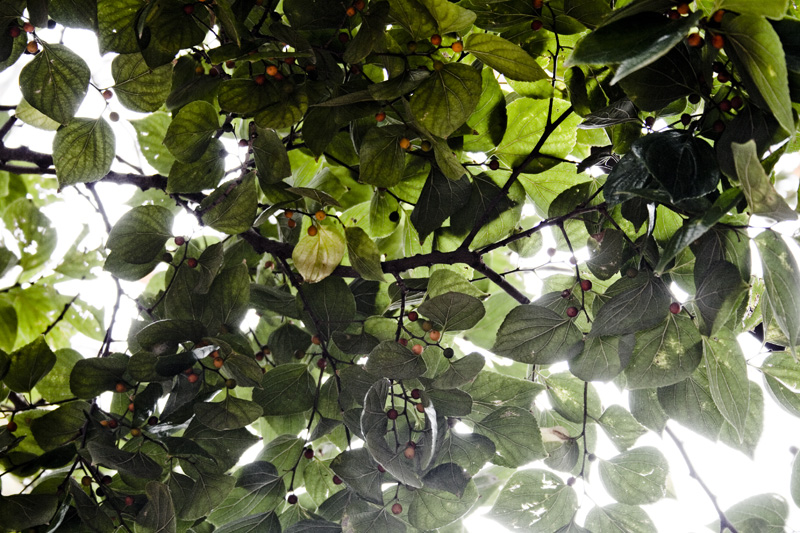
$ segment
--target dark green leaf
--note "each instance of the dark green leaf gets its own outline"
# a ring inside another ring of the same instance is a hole
[[[747,364],[735,335],[729,331],[722,329],[712,338],[703,338],[703,353],[706,366],[710,392],[715,404],[722,415],[734,428],[738,434],[740,442],[744,439],[748,412],[750,390],[747,375]]]
[[[485,64],[501,73],[508,79],[532,82],[549,78],[545,72],[527,52],[517,45],[499,36],[488,33],[474,33],[469,36],[464,47],[465,51],[476,57]]]
[[[258,419],[263,413],[262,408],[256,403],[227,395],[222,402],[203,402],[195,404],[194,411],[198,421],[210,428],[221,431],[243,428]]]
[[[217,139],[212,139],[204,155],[199,159],[191,163],[186,163],[179,161],[174,161],[169,169],[166,192],[170,194],[177,193],[187,193],[200,192],[204,190],[215,188],[224,174],[226,152],[222,143]]]
[[[781,235],[768,229],[757,236],[755,242],[762,260],[764,280],[766,291],[767,301],[772,311],[775,322],[789,341],[789,348],[794,352],[796,345],[800,344],[800,269],[793,254]]]
[[[399,143],[405,129],[397,126],[371,128],[364,137],[359,150],[360,163],[359,172],[359,180],[380,187],[391,187],[398,184],[402,179],[405,166],[405,152]]]
[[[479,420],[488,415],[501,406],[513,406],[528,410],[532,407],[534,398],[545,388],[541,385],[527,380],[514,378],[490,371],[484,370],[479,373],[473,382],[462,387],[462,390],[471,395],[473,402],[473,412],[471,416],[471,420]]]
[[[173,215],[168,209],[154,205],[146,205],[136,207],[127,212],[113,227],[106,244],[107,248],[118,254],[119,258],[123,261],[134,264],[145,264],[150,262],[161,254],[165,244],[172,236],[172,227]]]
[[[370,352],[365,368],[366,371],[376,376],[394,379],[412,379],[423,375],[428,369],[422,356],[415,355],[411,350],[394,341],[383,341]]]
[[[253,401],[262,407],[264,416],[286,415],[303,412],[313,407],[316,387],[313,379],[306,369],[306,364],[285,364],[272,369],[265,374],[261,383],[262,389],[254,389],[253,394]]]
[[[633,335],[607,336],[589,337],[584,340],[583,351],[577,356],[569,360],[570,373],[585,381],[609,381],[618,375],[628,364],[632,355],[635,339]]]
[[[710,390],[705,365],[700,365],[689,378],[674,385],[658,389],[658,400],[667,416],[705,437],[715,441],[725,420],[719,412],[713,400]]]
[[[661,279],[641,272],[633,281],[630,287],[616,294],[600,308],[596,314],[590,335],[595,336],[622,335],[636,332],[651,328],[659,323],[667,316],[672,298],[668,288]]]
[[[117,96],[125,107],[137,112],[152,112],[158,110],[164,103],[171,90],[172,76],[172,65],[168,64],[152,69],[147,65],[141,54],[125,54],[115,57],[112,63],[112,73],[115,83],[114,88]]]
[[[583,346],[581,342],[582,334],[571,318],[562,316],[547,308],[531,304],[519,306],[511,310],[499,328],[495,345],[492,350],[499,355],[528,364],[548,364],[570,359],[579,353]]]
[[[0,522],[6,529],[20,531],[47,524],[56,513],[59,504],[57,496],[49,494],[19,494],[0,497]]]
[[[281,525],[277,515],[273,512],[266,512],[243,517],[223,525],[215,529],[215,533],[252,533],[256,532],[263,533],[281,533]]]
[[[147,503],[137,516],[137,523],[160,533],[177,533],[175,511],[169,488],[165,485],[156,481],[151,481],[146,485],[145,489],[147,496]]]
[[[182,107],[170,124],[164,139],[164,144],[176,159],[189,163],[195,161],[203,156],[214,134],[219,128],[219,120],[217,116],[217,112],[212,105],[204,101],[194,101]]]
[[[8,370],[3,380],[6,387],[16,392],[30,392],[36,385],[54,366],[56,362],[56,357],[49,347],[44,338],[40,336],[25,346],[13,352],[8,356],[9,362]]]
[[[250,172],[242,178],[225,182],[211,194],[201,203],[202,217],[204,223],[213,228],[224,233],[233,234],[240,233],[248,230],[255,220],[258,203],[258,195],[255,185],[255,173]]]
[[[550,533],[569,523],[578,507],[577,495],[573,489],[565,484],[558,476],[547,470],[521,470],[512,475],[501,492],[488,516],[506,527],[540,533]]]
[[[31,425],[31,431],[39,446],[48,451],[63,445],[77,438],[81,429],[87,421],[90,405],[82,401],[76,401],[67,403],[54,410],[34,420]]]
[[[457,292],[448,292],[426,300],[418,309],[421,314],[429,319],[443,331],[456,331],[469,329],[479,322],[486,312],[481,301],[476,297]]]
[[[411,214],[411,221],[418,232],[422,242],[451,216],[464,206],[469,200],[471,188],[469,179],[465,177],[455,180],[449,179],[436,169],[433,169],[427,179],[417,202]]]
[[[546,456],[539,429],[535,418],[529,411],[517,407],[509,406],[497,409],[475,424],[475,432],[491,439],[496,447],[496,452],[492,460],[495,464],[512,468],[517,468],[534,460],[540,459]]]
[[[42,51],[29,63],[25,66],[20,74],[20,88],[25,99],[30,105],[61,124],[67,124],[73,117],[85,97],[90,79],[90,70],[84,61],[65,45],[42,43]]]
[[[259,181],[262,187],[269,184],[276,183],[291,175],[291,168],[288,156],[285,147],[274,130],[268,129],[257,129],[257,135],[252,144],[253,150],[253,155],[256,165]]]
[[[415,491],[411,503],[408,508],[408,519],[411,525],[421,530],[432,530],[444,527],[456,521],[469,512],[479,497],[478,491],[474,483],[470,481],[466,485],[463,495],[458,496],[446,491],[432,489],[427,486]]]
[[[334,331],[342,331],[348,328],[356,313],[356,305],[354,297],[346,283],[342,278],[329,277],[318,283],[309,286],[303,290],[303,301],[298,294],[298,307],[304,307],[308,318],[305,323],[312,324],[314,328],[323,339],[330,339]]]
[[[475,351],[473,353],[452,362],[445,372],[437,376],[431,385],[437,389],[454,389],[459,388],[473,381],[486,364],[483,356]]]
[[[109,125],[104,119],[100,118],[96,120],[86,119],[74,119],[66,126],[59,129],[53,143],[53,157],[60,188],[78,183],[94,182],[104,177],[109,171],[115,155],[115,136]]]
[[[103,444],[98,441],[93,441],[88,443],[87,448],[92,458],[93,462],[136,478],[149,479],[160,479],[162,472],[162,467],[157,464],[151,457],[141,452],[134,453],[122,450],[113,445],[109,445]]]
[[[346,484],[350,488],[363,498],[378,505],[383,505],[383,500],[381,488],[383,475],[378,469],[376,464],[365,448],[345,451],[331,461],[330,467]]]
[[[411,109],[416,120],[435,136],[446,138],[464,123],[476,108],[480,95],[482,82],[480,72],[470,66],[459,63],[448,63],[438,70],[434,69],[432,75],[416,89],[410,101]],[[430,0],[437,2],[451,4],[437,0]]]

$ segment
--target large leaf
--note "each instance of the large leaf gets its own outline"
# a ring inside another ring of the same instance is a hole
[[[308,235],[303,236],[295,247],[292,253],[292,258],[296,267],[305,281],[312,283],[318,282],[329,276],[339,264],[344,255],[346,248],[345,239],[337,228],[321,224],[316,235],[312,236]]]
[[[494,443],[496,448],[492,463],[511,468],[517,468],[546,456],[546,452],[542,443],[541,434],[535,418],[529,411],[518,407],[509,406],[497,409],[475,424],[475,432],[490,438]]]
[[[548,76],[531,55],[517,45],[499,36],[488,33],[474,33],[469,36],[465,43],[464,50],[476,57],[485,64],[499,72],[509,79],[532,82],[548,78]]]
[[[222,402],[202,402],[195,404],[194,410],[197,420],[209,428],[221,431],[242,428],[254,422],[263,414],[263,410],[257,403],[227,395]]]
[[[789,512],[789,508],[787,503],[781,495],[768,493],[750,497],[737,503],[724,511],[726,517],[740,532],[779,533],[785,531],[786,522]],[[708,527],[719,528],[717,521]]]
[[[668,464],[666,459],[658,449],[653,447],[640,447],[623,453],[607,461],[601,460],[599,466],[600,477],[603,485],[612,497],[620,503],[635,505],[653,503],[666,496],[666,480],[668,472]]]
[[[314,405],[315,391],[316,387],[313,379],[306,369],[306,364],[285,364],[272,369],[264,375],[261,385],[262,388],[253,390],[253,401],[262,407],[264,416],[287,415],[306,411]]]
[[[640,273],[626,288],[616,294],[600,308],[595,317],[590,334],[592,336],[621,335],[638,332],[656,326],[667,316],[672,298],[668,288],[661,279],[645,273]]]
[[[443,331],[457,331],[470,329],[481,320],[485,314],[485,310],[481,301],[476,297],[458,292],[447,292],[447,293],[435,296],[425,301],[418,309],[419,313],[426,317]]]
[[[3,379],[4,385],[13,391],[22,393],[31,391],[36,384],[53,368],[56,362],[56,357],[42,337],[37,337],[33,342],[13,352],[8,356],[9,362],[8,369]]]
[[[168,63],[153,69],[148,66],[141,54],[125,54],[116,56],[112,62],[112,74],[114,78],[116,95],[124,106],[134,111],[143,112],[152,112],[158,110],[164,103],[171,90],[172,78],[172,64]]]
[[[84,61],[65,45],[42,43],[42,51],[30,63],[25,66],[20,74],[20,88],[25,99],[29,104],[57,122],[67,124],[73,117],[85,97],[90,79],[90,70]]]
[[[169,210],[161,206],[149,205],[135,207],[127,212],[115,225],[110,233],[106,246],[118,255],[121,260],[134,264],[144,264],[148,263],[161,254],[167,240],[172,237],[172,227],[173,215]]]
[[[66,126],[59,129],[53,143],[53,159],[60,188],[78,183],[92,182],[102,179],[109,171],[115,155],[115,137],[112,129],[104,119],[100,118],[96,120],[86,119],[75,119]]]
[[[0,524],[9,530],[21,531],[38,526],[45,526],[56,513],[58,506],[58,497],[54,494],[18,494],[0,497]]]
[[[693,374],[687,379],[674,385],[658,389],[658,400],[666,415],[699,434],[715,441],[725,421],[716,406],[710,391],[705,365],[699,365]]]
[[[376,376],[385,377],[392,379],[413,379],[421,376],[428,370],[424,358],[415,354],[408,348],[394,341],[383,341],[370,352],[365,369],[368,372]]]
[[[410,101],[411,108],[415,118],[429,131],[436,136],[446,138],[465,122],[476,108],[480,96],[482,80],[480,72],[470,66],[459,63],[448,63],[441,68],[435,69],[431,75],[414,93]]]
[[[657,533],[657,528],[645,511],[639,507],[618,503],[600,507],[594,506],[586,516],[585,525],[591,531],[598,533],[624,532],[629,533]]]
[[[722,415],[734,428],[738,434],[740,442],[744,439],[750,398],[750,390],[747,375],[747,365],[739,344],[734,334],[729,331],[722,329],[712,338],[703,338],[703,353],[706,366],[710,392],[715,404]]]
[[[391,187],[398,184],[402,179],[405,166],[405,150],[399,145],[404,129],[399,127],[392,126],[388,127],[378,127],[370,129],[364,137],[359,150],[360,165],[359,170],[359,178],[364,182],[380,187]]]
[[[419,234],[420,239],[423,243],[428,235],[432,233],[437,229],[452,215],[462,208],[469,201],[471,188],[469,179],[465,177],[455,180],[449,179],[435,168],[431,172],[423,187],[418,200],[411,214],[410,219]]]
[[[538,533],[551,533],[570,522],[578,506],[578,499],[574,490],[563,482],[557,475],[545,470],[523,470],[512,475],[507,482],[489,513],[490,517],[506,527]]]
[[[258,192],[255,186],[255,174],[251,172],[241,178],[224,183],[211,194],[201,203],[202,217],[203,221],[212,228],[225,233],[232,234],[240,233],[249,229],[255,220],[258,203]]]
[[[495,345],[492,350],[499,355],[528,364],[549,364],[564,360],[570,359],[579,353],[583,348],[581,332],[570,318],[562,316],[548,308],[532,304],[518,306],[510,311],[499,328]]]
[[[789,348],[794,352],[796,345],[800,344],[800,269],[792,252],[779,233],[767,230],[757,236],[755,242],[761,256],[762,261],[767,300],[771,308],[774,321],[789,341]]]
[[[182,107],[170,124],[164,139],[164,144],[176,159],[189,163],[197,160],[203,155],[214,134],[219,128],[219,120],[214,106],[204,101],[194,101]]]
[[[726,261],[713,262],[708,269],[704,277],[698,286],[695,300],[697,308],[703,319],[703,325],[701,330],[704,334],[713,335],[721,329],[733,315],[750,288],[742,279],[736,266]]]

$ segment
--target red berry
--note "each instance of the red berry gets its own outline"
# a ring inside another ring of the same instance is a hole
[[[380,473],[385,473],[386,471],[384,467],[378,463],[377,468]]]
[[[324,370],[327,366],[327,361],[324,359],[322,358],[318,360],[316,364],[317,366],[320,370]]]
[[[415,388],[416,389],[412,389],[411,393],[411,397],[415,399],[419,399],[421,397],[421,393],[420,390]]]
[[[186,262],[188,267],[191,268],[196,268],[198,265],[198,260],[195,258],[188,258]]]
[[[105,100],[109,100],[113,97],[113,93],[111,90],[107,89],[102,92],[102,95]]]
[[[425,408],[422,403],[419,403],[415,405],[416,410],[420,413],[424,413],[425,412]]]
[[[314,455],[313,449],[309,448],[306,448],[304,452],[304,457],[307,459],[311,459],[315,456]]]
[[[721,35],[717,34],[714,34],[711,40],[711,43],[714,48],[719,49],[723,48],[725,43],[724,39]]]
[[[298,501],[298,497],[294,494],[290,494],[287,498],[287,502],[292,505],[296,504]]]
[[[541,20],[533,20],[531,24],[531,29],[534,31],[538,31],[543,28],[543,24]]]
[[[319,336],[317,335],[313,335],[311,338],[311,340],[312,344],[316,345],[320,345],[321,344],[321,340]]]
[[[260,74],[256,76],[255,75],[254,82],[258,85],[263,85],[265,84],[267,79],[265,75],[261,74]]]
[[[128,406],[128,411],[133,412],[135,409],[135,404],[132,402],[130,402]]]
[[[23,25],[23,30],[28,33],[32,33],[36,30],[33,24],[29,22],[25,22]]]
[[[564,289],[561,293],[561,297],[565,299],[569,298],[571,295],[571,290],[569,289]]]
[[[120,382],[118,382],[115,386],[115,388],[116,392],[120,393],[124,393],[127,389],[126,385],[124,383]]]
[[[572,307],[567,308],[566,313],[568,317],[573,318],[577,316],[579,311],[576,307],[572,306]]]
[[[697,33],[693,33],[688,36],[687,41],[688,45],[692,47],[698,48],[702,46],[704,42],[703,38]]]
[[[335,485],[338,485],[342,484],[343,481],[342,480],[338,475],[334,475],[332,480]]]
[[[188,382],[191,383],[196,383],[199,379],[199,375],[193,373],[187,377]]]
[[[115,429],[117,428],[119,424],[118,424],[117,420],[113,419],[112,419],[108,421],[108,427],[111,429]]]
[[[132,506],[134,503],[135,502],[134,497],[129,495],[125,497],[125,505],[128,506]]]
[[[744,103],[742,97],[738,95],[735,95],[731,100],[731,105],[734,109],[738,109],[742,107]]]
[[[186,15],[192,15],[195,9],[193,4],[187,4],[183,6],[183,10]]]
[[[492,159],[489,164],[490,171],[491,170],[498,170],[500,165],[498,160],[496,159]]]
[[[732,104],[730,100],[725,99],[719,102],[719,110],[723,112],[728,112],[732,109]]]
[[[381,122],[385,120],[386,116],[386,113],[382,111],[380,112],[378,112],[375,116],[375,118],[377,122]]]
[[[10,421],[7,425],[6,429],[10,432],[13,432],[17,430],[18,428],[18,426],[16,422],[12,421]]]
[[[677,302],[674,302],[670,304],[669,309],[672,314],[679,314],[682,308],[681,304]]]
[[[592,282],[589,280],[584,280],[581,280],[580,285],[582,290],[585,291],[590,291],[592,288]]]
[[[417,312],[416,311],[412,311],[408,313],[408,319],[413,322],[418,320],[419,316]]]
[[[387,413],[387,417],[391,420],[396,420],[398,416],[398,412],[396,409],[392,408]]]
[[[21,33],[21,32],[20,28],[16,26],[13,26],[9,28],[9,35],[13,38],[17,38]]]
[[[402,513],[403,509],[402,505],[399,503],[394,503],[391,508],[391,512],[396,515]]]
[[[440,46],[442,42],[442,38],[441,36],[437,34],[433,34],[430,39],[431,44],[434,46]]]
[[[404,338],[402,338],[398,340],[398,343],[402,345],[403,346],[407,346],[408,342],[408,340]]]
[[[725,123],[721,120],[717,120],[713,123],[712,128],[715,133],[722,133],[725,129]]]
[[[423,345],[419,344],[415,344],[412,349],[412,352],[416,355],[421,355],[424,350],[424,349]]]
[[[174,241],[177,246],[181,246],[185,244],[186,241],[184,237],[180,236],[178,236],[174,238]]]

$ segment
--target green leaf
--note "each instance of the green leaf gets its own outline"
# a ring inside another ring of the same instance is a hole
[[[647,432],[646,428],[639,424],[630,412],[620,405],[615,404],[608,407],[598,421],[601,427],[617,449],[620,451],[625,451],[635,444],[636,440]]]
[[[410,100],[411,110],[417,121],[435,136],[445,138],[465,123],[476,108],[480,96],[482,80],[480,72],[472,67],[461,63],[448,63],[440,69],[434,69],[429,78],[419,86]],[[441,0],[429,0],[445,3],[457,7]]]
[[[618,21],[607,23],[587,35],[576,44],[572,54],[564,65],[567,67],[583,64],[597,64],[620,63],[611,84],[615,83],[627,75],[654,62],[666,54],[681,41],[702,16],[702,11],[698,10],[689,16],[672,21],[656,13],[643,13]]]
[[[599,309],[595,316],[590,335],[594,336],[623,335],[649,329],[657,325],[667,316],[672,298],[668,288],[661,279],[645,273],[639,273],[623,290],[617,293]]]
[[[638,389],[629,391],[629,404],[631,413],[641,424],[659,434],[663,431],[669,418],[664,411],[658,399],[657,389]]]
[[[43,336],[39,336],[32,342],[8,355],[9,363],[8,371],[3,379],[4,385],[13,391],[22,393],[31,391],[40,380],[51,371],[56,362],[56,357],[47,344]]]
[[[379,2],[371,5],[368,13],[363,13],[361,19],[361,25],[359,30],[355,37],[347,47],[344,53],[343,58],[346,63],[361,63],[375,49],[383,44],[384,35],[386,31],[386,25],[390,7],[388,2]]]
[[[399,143],[405,130],[397,126],[371,128],[364,137],[359,150],[360,165],[359,170],[359,179],[364,182],[379,187],[391,187],[397,185],[402,179],[406,155]]]
[[[115,136],[109,125],[104,119],[100,118],[96,120],[86,119],[76,119],[58,130],[53,143],[53,159],[60,188],[78,183],[94,182],[104,177],[109,171],[115,155]]]
[[[364,279],[382,282],[386,280],[381,265],[381,255],[376,244],[361,227],[348,227],[345,231],[347,243],[348,257],[352,265],[356,270]]]
[[[48,524],[57,511],[59,503],[57,495],[48,494],[16,494],[18,495],[0,496],[0,524],[9,530],[21,531],[38,526]]]
[[[638,332],[631,360],[625,371],[627,387],[633,389],[642,388],[663,387],[682,381],[690,376],[701,362],[703,351],[700,334],[695,324],[688,316],[669,314],[664,322],[650,329]]]
[[[177,533],[175,511],[169,488],[165,485],[156,481],[151,481],[146,484],[145,490],[147,497],[147,502],[137,516],[137,523],[159,533]]]
[[[69,348],[65,348],[55,351],[57,359],[52,371],[42,378],[36,386],[36,390],[47,400],[51,402],[57,402],[69,399],[73,397],[69,384],[70,375],[75,364],[83,358],[80,353]]]
[[[632,355],[635,339],[633,335],[623,336],[605,336],[589,337],[584,339],[583,350],[579,355],[569,360],[570,372],[581,380],[588,381],[609,381],[618,375],[628,364]]]
[[[726,261],[721,261],[711,264],[702,282],[698,285],[695,300],[697,308],[703,319],[703,327],[701,331],[705,334],[714,335],[723,327],[734,314],[744,298],[746,297],[749,286],[742,281],[738,268],[734,265]]]
[[[134,264],[145,264],[160,256],[166,243],[172,236],[172,229],[173,215],[168,209],[154,205],[142,205],[134,208],[124,214],[111,230],[106,246],[123,261]]]
[[[149,164],[160,173],[165,175],[171,172],[171,168],[175,160],[164,144],[164,139],[171,121],[168,115],[160,112],[156,112],[138,120],[134,120],[130,121],[137,133],[137,140],[142,153]],[[133,0],[138,3],[139,0]]]
[[[427,237],[437,229],[452,215],[465,206],[470,197],[471,187],[469,179],[465,176],[455,180],[449,179],[435,168],[431,172],[426,181],[419,198],[410,217],[412,223],[419,233],[420,241],[424,242]]]
[[[512,475],[499,495],[488,516],[502,525],[511,529],[520,529],[534,533],[551,533],[569,523],[578,508],[578,498],[573,488],[568,486],[554,473],[544,470],[534,469],[519,471]]]
[[[320,225],[315,236],[303,235],[291,254],[295,266],[306,282],[313,283],[319,282],[330,275],[339,264],[344,255],[346,247],[345,239],[335,226]]]
[[[442,331],[457,331],[470,329],[482,319],[485,314],[485,310],[481,301],[476,297],[458,292],[448,292],[426,300],[418,309],[419,313],[426,317]]]
[[[243,517],[223,525],[215,529],[215,533],[251,533],[255,531],[266,533],[281,533],[281,526],[278,517],[274,512],[266,512]]]
[[[639,507],[619,503],[615,503],[602,507],[593,507],[585,518],[585,526],[591,531],[598,533],[624,532],[629,533],[657,533],[657,528],[644,510]]]
[[[179,161],[174,161],[168,172],[168,178],[166,191],[168,194],[202,192],[203,190],[216,188],[225,171],[225,155],[227,154],[221,141],[213,139],[202,157],[193,163],[186,163]]]
[[[746,421],[748,410],[750,389],[747,377],[747,364],[735,335],[726,329],[718,331],[714,338],[703,338],[703,353],[707,371],[710,391],[715,404],[722,415],[734,428],[738,432],[740,442],[744,439]]]
[[[732,506],[724,511],[726,517],[740,532],[779,533],[785,531],[786,522],[789,512],[788,504],[781,495],[768,493],[750,497]],[[714,528],[720,528],[715,522],[708,526]]]
[[[150,456],[140,451],[133,453],[118,448],[114,445],[110,445],[104,444],[98,441],[92,441],[87,444],[87,448],[91,456],[93,462],[136,478],[145,479],[160,479],[162,472],[162,467],[157,464]]]
[[[219,120],[214,106],[204,101],[194,101],[181,108],[170,124],[164,139],[164,144],[173,156],[178,160],[189,163],[198,160],[205,152],[213,136],[219,128]]]
[[[33,107],[23,98],[17,106],[15,113],[16,117],[26,123],[37,128],[50,131],[56,131],[61,125],[61,124],[48,117]]]
[[[165,102],[171,91],[172,77],[172,64],[168,63],[153,69],[148,66],[141,54],[124,54],[116,56],[112,63],[112,73],[115,83],[114,88],[117,96],[122,104],[129,109],[140,112],[153,112],[159,109]]]
[[[798,214],[793,211],[775,189],[759,160],[755,141],[751,140],[744,144],[732,143],[731,147],[737,176],[741,182],[741,188],[745,195],[750,211],[754,214],[770,218],[776,221],[796,220]]]
[[[85,526],[96,532],[110,532],[115,529],[111,517],[103,512],[100,508],[98,502],[92,499],[84,492],[84,488],[73,478],[69,478],[69,491],[75,505],[78,515]]]
[[[265,374],[261,383],[262,388],[253,390],[253,401],[262,407],[264,416],[286,415],[303,412],[311,408],[314,404],[314,399],[316,395],[316,386],[312,376],[307,372],[305,364],[283,364],[270,370]]]
[[[90,70],[84,61],[66,46],[59,44],[49,44],[42,42],[42,51],[29,63],[24,67],[20,74],[20,88],[23,96],[30,105],[59,123],[66,124],[74,117],[86,94],[90,79]]]
[[[453,361],[445,372],[437,376],[431,385],[436,389],[456,389],[472,382],[483,368],[485,364],[485,360],[483,356],[476,351],[464,357]]]
[[[107,357],[99,358],[82,359],[75,364],[70,375],[70,389],[75,396],[88,399],[93,398],[106,391],[114,390],[117,384],[123,382],[123,376],[127,368],[128,357],[121,354],[113,354]]]
[[[478,420],[490,414],[499,407],[506,406],[513,406],[525,409],[531,409],[535,397],[544,389],[542,385],[526,380],[503,375],[491,371],[485,370],[480,372],[472,383],[462,387],[462,390],[470,395],[473,401],[473,411],[469,418],[473,420]]]
[[[674,385],[658,389],[658,400],[666,415],[699,434],[715,442],[725,420],[719,412],[714,402],[710,391],[705,365],[700,365],[689,378]]]
[[[26,281],[50,260],[56,248],[57,236],[49,218],[28,198],[19,198],[6,207],[3,213],[2,218],[7,230],[13,233],[21,254],[19,265],[24,269],[20,276],[20,281]]]
[[[796,259],[781,235],[771,230],[766,230],[754,238],[762,261],[763,273],[767,299],[775,321],[789,342],[789,347],[794,355],[795,346],[800,343],[800,271]]]
[[[668,472],[668,464],[666,459],[657,448],[647,446],[636,448],[621,454],[607,461],[601,460],[599,464],[600,477],[603,485],[611,496],[620,503],[634,505],[653,503],[666,496],[666,480]]]
[[[98,32],[100,52],[104,54],[108,52],[127,53],[135,53],[139,51],[135,27],[137,14],[142,5],[141,0],[97,0]]]
[[[537,173],[553,167],[558,163],[558,158],[563,159],[573,150],[577,139],[577,127],[581,119],[577,114],[572,113],[569,102],[558,99],[552,99],[552,121],[569,111],[569,115],[550,133],[547,126],[550,106],[550,101],[530,98],[519,98],[507,106],[508,126],[501,142],[497,147],[497,156],[509,168],[519,167],[539,143],[547,128],[549,133],[545,143],[537,152],[544,156],[553,156],[549,158],[545,157],[536,158],[525,167],[524,172]]]
[[[31,431],[39,446],[46,451],[52,450],[69,442],[76,439],[79,435],[81,429],[87,421],[87,417],[90,411],[90,406],[87,402],[75,401],[63,405],[34,420],[31,424]]]
[[[531,82],[549,78],[548,76],[531,55],[517,45],[499,36],[486,33],[474,33],[469,36],[465,43],[464,50],[476,57],[485,64],[502,74],[509,79]]]
[[[366,448],[343,451],[331,462],[330,467],[346,484],[348,488],[353,490],[361,497],[368,501],[379,505],[383,505],[381,486],[384,475],[378,470],[377,465],[369,454]]]
[[[744,428],[744,436],[741,440],[738,432],[730,423],[725,422],[720,433],[720,439],[726,444],[744,453],[749,457],[753,459],[763,431],[764,419],[764,402],[762,388],[756,383],[749,381],[749,403]]]
[[[298,295],[297,300],[298,307],[305,307],[305,311],[308,313],[306,323],[311,325],[325,339],[330,339],[334,331],[345,331],[356,316],[356,304],[353,294],[343,279],[329,277],[316,284],[311,285],[303,290],[305,301]]]
[[[216,304],[210,308],[214,320],[231,327],[238,327],[246,313],[250,297],[250,279],[247,266],[242,263],[234,267],[226,269],[216,276],[208,292],[208,298]]]
[[[12,351],[16,343],[18,323],[17,313],[13,305],[2,302],[0,302],[0,348],[3,352]],[[5,373],[5,368],[0,374],[0,380]]]
[[[365,368],[367,372],[376,376],[394,379],[412,379],[422,376],[428,370],[424,358],[415,354],[408,348],[394,341],[383,341],[370,352]]]
[[[570,359],[579,353],[583,348],[581,332],[570,318],[558,314],[550,309],[532,304],[518,306],[510,311],[499,328],[495,345],[491,350],[500,355],[527,364],[549,364]]]
[[[263,410],[259,404],[227,395],[222,402],[203,402],[195,404],[194,412],[199,422],[212,429],[222,431],[242,428],[252,423],[262,416]]]
[[[725,43],[725,50],[734,62],[737,72],[742,76],[744,84],[748,89],[751,97],[769,109],[786,132],[790,133],[795,132],[785,55],[779,36],[769,22],[759,12],[759,16],[743,14],[735,17],[724,17],[722,26]]]
[[[213,228],[224,233],[233,234],[245,232],[249,229],[255,220],[258,203],[258,193],[255,186],[255,173],[251,172],[241,178],[223,183],[201,203],[202,217],[204,223]]]
[[[98,16],[96,4],[93,0],[50,0],[48,7],[48,13],[50,17],[66,27],[70,27],[90,29],[94,29],[97,25]]]
[[[544,458],[547,454],[543,445],[540,431],[535,418],[529,411],[518,407],[508,406],[497,409],[475,424],[474,429],[476,433],[486,436],[494,442],[496,448],[492,463],[511,468],[518,468],[535,460]]]
[[[255,160],[259,183],[263,189],[267,185],[280,182],[285,178],[291,176],[291,168],[289,159],[284,145],[275,131],[271,129],[263,129],[257,128],[257,135],[252,144],[254,161]]]
[[[594,387],[590,384],[581,381],[573,376],[568,372],[561,372],[546,377],[545,382],[549,399],[554,409],[566,419],[576,423],[582,423],[584,414],[584,388],[588,387],[586,398],[587,398],[586,412],[591,418],[598,419],[601,415],[600,397]]]
[[[800,459],[797,458],[800,457],[800,454],[795,454],[795,457],[793,461],[791,474],[790,487],[790,493],[795,505],[800,506]]]
[[[463,497],[466,488],[472,477],[459,465],[455,463],[444,463],[437,466],[428,472],[422,480],[426,488],[441,491],[445,491],[455,495],[459,498]]]
[[[408,508],[408,519],[411,525],[421,530],[433,530],[447,526],[468,513],[479,498],[479,493],[474,483],[470,480],[465,486],[462,495],[456,495],[449,491],[437,490],[427,486],[414,491],[413,498]],[[429,476],[435,472],[430,472]]]

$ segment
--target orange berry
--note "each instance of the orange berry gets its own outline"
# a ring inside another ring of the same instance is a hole
[[[38,51],[38,44],[34,41],[29,41],[26,47],[27,52],[31,54],[36,54]]]
[[[314,215],[317,220],[320,221],[324,220],[326,217],[327,216],[325,212],[321,210],[318,210]]]
[[[312,344],[319,345],[321,344],[321,341],[319,336],[317,335],[313,335],[311,339]]]
[[[424,349],[423,345],[419,344],[415,344],[412,348],[412,352],[417,355],[421,355]]]
[[[283,214],[284,214],[285,217],[290,219],[292,218],[294,213],[290,210],[285,210]]]
[[[294,220],[290,219],[289,221],[288,219],[287,226],[288,228],[292,229],[296,227],[296,223]]]
[[[202,74],[204,73],[204,69],[202,66],[198,65],[197,67],[196,65],[195,72],[197,74]]]
[[[690,8],[688,4],[686,3],[681,3],[676,9],[679,14],[684,15],[688,14],[690,12]]]
[[[118,382],[115,387],[116,392],[120,393],[124,393],[127,389],[126,385],[124,383],[120,382]]]
[[[440,46],[442,42],[442,38],[439,34],[435,34],[431,36],[430,41],[433,46]]]
[[[218,359],[214,359],[213,364],[215,368],[220,369],[224,364],[224,360],[220,358],[216,358]]]
[[[131,436],[136,437],[141,436],[141,429],[137,428],[131,428],[130,432]]]
[[[188,382],[191,383],[196,383],[199,379],[199,375],[193,373],[187,377]]]
[[[725,12],[724,10],[717,10],[712,16],[712,20],[716,23],[721,23],[722,20]]]
[[[346,13],[348,17],[352,17],[356,15],[356,9],[352,6],[347,8]]]
[[[375,118],[377,122],[381,122],[385,120],[386,116],[386,113],[382,111],[380,112],[378,112],[375,116]]]
[[[254,82],[258,85],[264,85],[266,82],[266,76],[262,74],[258,74],[254,79]]]
[[[102,420],[98,423],[103,427],[108,427],[109,425],[109,421],[107,420]]]
[[[33,24],[29,22],[27,22],[23,24],[23,30],[28,33],[32,33],[36,30]]]
[[[711,42],[712,46],[717,49],[722,49],[725,43],[724,39],[721,35],[717,34],[716,34],[712,36]]]
[[[316,226],[311,225],[308,229],[307,232],[309,236],[313,237],[317,235],[318,231],[316,227]]]
[[[436,342],[440,340],[441,338],[441,332],[437,330],[432,330],[429,332],[429,336],[431,340],[431,341]]]
[[[413,459],[415,455],[415,447],[413,443],[409,443],[409,444],[405,449],[403,452],[404,456],[408,459]]]
[[[701,36],[697,33],[693,33],[688,36],[687,41],[688,45],[696,48],[703,46],[703,40]]]
[[[420,413],[424,413],[425,411],[425,409],[422,403],[419,403],[415,405],[416,410]]]
[[[275,76],[278,72],[277,66],[271,65],[266,68],[266,74],[270,76]]]
[[[409,139],[405,137],[404,137],[400,139],[399,144],[402,149],[407,150],[411,147],[411,143]]]
[[[456,53],[461,53],[463,50],[463,43],[460,41],[456,41],[458,42],[454,42],[451,46],[452,51]]]
[[[135,410],[135,406],[133,402],[130,402],[128,406],[128,411],[133,412]]]

